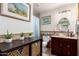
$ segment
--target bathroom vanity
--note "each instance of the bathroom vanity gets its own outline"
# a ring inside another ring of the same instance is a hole
[[[51,53],[56,55],[63,56],[77,56],[77,40],[79,40],[75,37],[65,37],[61,36],[63,37],[59,36],[52,36],[51,39]]]
[[[10,43],[4,43],[6,42],[0,43],[0,55],[14,56],[33,56],[42,55],[42,39],[28,38],[30,39],[18,40],[14,40]]]

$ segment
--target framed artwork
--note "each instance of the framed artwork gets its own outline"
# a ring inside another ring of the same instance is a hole
[[[31,13],[31,5],[27,3],[4,3],[0,4],[1,9],[0,7],[1,11],[0,12],[1,15],[13,18],[25,21],[30,21]]]
[[[51,16],[45,16],[41,18],[41,24],[44,25],[51,24]]]

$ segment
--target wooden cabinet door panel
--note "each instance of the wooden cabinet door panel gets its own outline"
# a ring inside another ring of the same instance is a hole
[[[70,47],[67,47],[67,45],[65,46],[63,46],[62,51],[62,55],[66,56],[70,55]]]
[[[72,56],[77,55],[77,41],[75,40],[76,41],[68,39],[66,40],[64,40],[63,45],[62,51],[64,51],[62,53],[64,54],[62,55],[68,56]]]
[[[60,40],[55,38],[55,40],[54,38],[51,44],[52,44],[52,52],[51,50],[52,54],[61,55],[61,51],[62,43],[61,45]]]
[[[24,46],[22,51],[22,55],[25,56],[29,56],[29,45],[25,46]]]
[[[32,56],[36,56],[40,54],[40,42],[39,42],[32,44]]]
[[[77,40],[72,40],[71,43],[71,54],[74,56],[78,55],[77,54]]]
[[[63,39],[63,43],[62,41],[63,45],[62,50],[62,54],[65,56],[69,56],[71,54],[70,51],[70,40],[68,39]]]

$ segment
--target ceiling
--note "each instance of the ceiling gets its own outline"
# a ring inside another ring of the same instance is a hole
[[[38,14],[52,9],[52,10],[61,6],[66,5],[66,4],[61,4],[61,3],[58,4],[58,3],[35,3],[33,4],[33,12],[34,12],[34,14]],[[68,3],[67,3],[68,4]]]

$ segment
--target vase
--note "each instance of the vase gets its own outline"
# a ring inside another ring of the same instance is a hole
[[[24,37],[20,37],[20,40],[24,40]]]
[[[8,43],[12,42],[12,38],[10,39],[5,39],[4,42]]]

